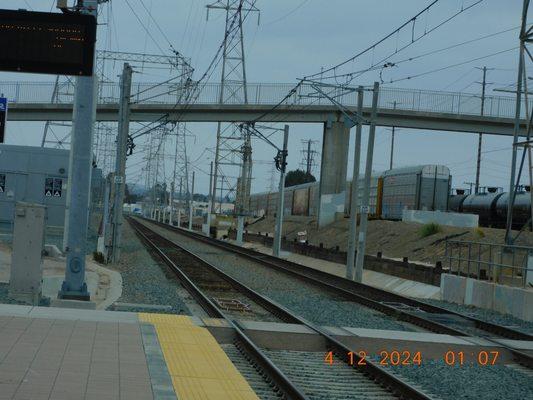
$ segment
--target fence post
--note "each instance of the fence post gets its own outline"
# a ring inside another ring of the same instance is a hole
[[[468,253],[467,258],[468,256],[467,267],[467,277],[471,276],[470,275],[470,271],[471,257],[471,252],[472,244],[470,241],[468,244]]]
[[[461,243],[459,243],[458,250],[458,265],[457,274],[459,277],[460,273],[461,267],[461,262],[462,248]]]
[[[480,267],[481,255],[482,245],[483,244],[479,243],[478,252],[478,256],[477,273],[477,278],[479,281],[480,277]]]

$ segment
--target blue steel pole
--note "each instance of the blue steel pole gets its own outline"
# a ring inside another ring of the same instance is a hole
[[[86,77],[77,77],[73,115],[73,125],[69,165],[69,191],[70,205],[66,222],[68,234],[66,244],[66,252],[67,258],[65,278],[57,297],[64,299],[91,300],[85,280],[85,260],[87,244],[87,236],[89,209],[91,176],[92,172],[92,151],[94,124],[96,117],[96,90],[95,79],[94,75]],[[97,17],[98,0],[84,0],[81,12],[90,15]]]

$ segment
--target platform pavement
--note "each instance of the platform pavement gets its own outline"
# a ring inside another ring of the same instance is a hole
[[[0,400],[79,400],[164,400],[177,399],[212,400],[248,400],[258,398],[206,328],[194,325],[189,317],[169,315],[145,314],[121,312],[39,307],[0,304]]]

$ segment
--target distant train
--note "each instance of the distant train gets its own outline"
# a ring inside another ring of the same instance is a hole
[[[371,180],[370,191],[369,210],[371,217],[395,220],[401,220],[403,209],[426,210],[437,210],[444,211],[448,210],[449,195],[451,187],[451,177],[449,169],[445,166],[439,165],[421,165],[421,166],[398,168],[386,171],[373,176]],[[314,182],[285,188],[284,215],[318,216],[318,206],[319,182]],[[251,194],[249,209],[255,216],[274,215],[276,208],[278,192]],[[350,211],[351,193],[351,180],[346,183],[346,195],[344,209],[344,214],[348,215]],[[358,188],[359,203],[360,205],[363,193],[363,177],[359,176]]]
[[[493,187],[486,188],[477,194],[466,194],[464,190],[457,189],[455,194],[451,194],[451,176],[448,168],[441,165],[423,165],[413,167],[397,168],[380,173],[372,177],[371,181],[369,206],[371,217],[392,220],[401,220],[403,209],[418,210],[435,210],[475,214],[479,215],[479,226],[503,228],[506,223],[509,194]],[[284,215],[318,216],[318,203],[319,181],[285,188]],[[529,186],[519,187],[515,200],[513,210],[513,229],[520,229],[527,224],[531,224],[531,195]],[[250,209],[254,216],[275,215],[278,192],[251,194]],[[351,197],[351,182],[347,181],[344,214],[349,216]],[[362,197],[363,187],[363,177],[359,177],[359,201]]]
[[[477,214],[479,217],[479,225],[484,226],[503,228],[506,224],[507,215],[509,200],[509,193],[500,191],[495,187],[490,187],[480,193],[476,194],[467,194],[462,190],[457,190],[456,194],[450,196],[449,206],[449,210],[453,212]],[[526,225],[531,225],[531,194],[529,186],[520,187],[515,197],[513,208],[513,229],[520,229]]]

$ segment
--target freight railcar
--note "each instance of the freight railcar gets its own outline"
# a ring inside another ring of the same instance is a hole
[[[424,165],[418,166],[393,169],[383,173],[382,206],[381,218],[399,221],[402,217],[403,210],[426,210],[433,211],[440,210],[444,211],[448,209],[448,201],[451,183],[450,171],[446,166],[438,165]]]
[[[446,211],[448,206],[448,196],[451,179],[449,170],[446,166],[432,165],[424,165],[415,167],[399,168],[376,174],[371,179],[369,205],[370,216],[376,218],[401,219],[403,209],[439,210]],[[289,215],[318,216],[318,206],[319,181],[285,188],[284,214]],[[260,193],[251,195],[250,202],[250,211],[256,216],[271,215],[275,214],[277,199],[277,193]],[[347,216],[350,212],[351,194],[351,180],[346,183],[346,192],[344,212]],[[360,175],[358,183],[358,203],[361,205],[364,187],[364,177]]]
[[[467,195],[460,193],[450,196],[450,205],[449,210],[454,212],[475,214],[479,216],[479,225],[484,226],[502,228],[506,225],[508,205],[509,203],[509,193],[505,193],[494,187],[490,187],[480,193]],[[531,197],[530,188],[527,186],[519,188],[516,194],[513,207],[513,229],[520,229],[528,224],[531,225],[530,217],[531,215]]]

